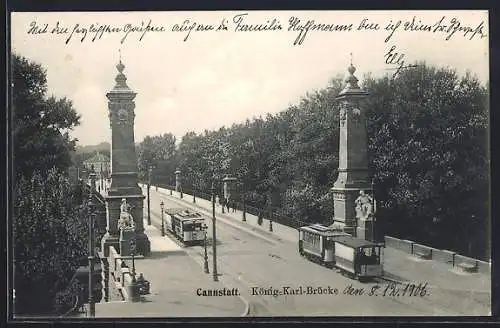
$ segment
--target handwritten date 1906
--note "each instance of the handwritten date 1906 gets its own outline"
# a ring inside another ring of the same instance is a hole
[[[351,285],[346,286],[343,292],[344,295],[355,296],[360,296],[364,295],[369,296],[394,297],[425,297],[431,294],[427,288],[428,283],[411,283],[409,282],[404,284],[390,283],[384,286],[378,284],[373,286],[369,289],[359,288],[355,288]]]

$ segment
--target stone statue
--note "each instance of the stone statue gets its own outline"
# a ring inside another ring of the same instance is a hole
[[[120,217],[118,223],[118,229],[121,230],[135,230],[135,224],[132,215],[127,211],[129,210],[129,206],[128,206],[125,198],[123,198],[122,201],[120,208]]]
[[[355,201],[356,217],[361,219],[365,219],[371,216],[373,216],[373,198],[362,190],[361,189],[358,197]]]

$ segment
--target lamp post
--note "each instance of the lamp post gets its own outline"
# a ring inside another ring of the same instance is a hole
[[[371,236],[372,242],[375,242],[374,230],[375,216],[375,209],[376,204],[375,203],[374,184],[374,179],[372,178],[371,188],[372,190],[372,210],[373,214],[371,224]]]
[[[224,197],[224,194],[221,195],[223,196],[219,199],[222,199],[222,205],[221,203],[222,207],[222,212],[224,215],[225,211],[225,201],[226,201]]]
[[[242,221],[245,222],[246,222],[246,193],[245,186],[243,183],[242,202]]]
[[[161,235],[164,236],[165,236],[164,227],[164,204],[163,199],[160,204],[161,210]]]
[[[208,274],[209,272],[208,260],[207,247],[207,231],[208,227],[205,223],[203,226],[204,232],[204,272]]]
[[[272,217],[273,213],[272,215],[272,211],[273,210],[269,211],[269,232],[273,232]]]
[[[212,236],[213,258],[213,281],[218,281],[217,267],[216,254],[216,226],[215,205],[215,191],[214,180],[212,180],[211,193],[212,191],[212,230],[213,228]]]
[[[195,188],[196,182],[198,180],[195,180],[196,178],[194,174],[192,174],[191,177],[193,193],[193,203],[196,203],[196,186]]]
[[[132,257],[132,282],[135,283],[136,281],[135,261],[136,242],[134,236],[134,238],[130,240],[130,253]]]
[[[94,206],[92,199],[93,188],[90,188],[89,198],[88,203],[89,216],[88,225],[89,242],[88,243],[88,250],[89,256],[88,254],[89,275],[88,279],[89,287],[88,285],[89,295],[89,317],[95,317],[95,306],[93,298],[93,285],[94,263],[94,251],[93,224],[95,215]]]
[[[147,221],[148,225],[151,225],[150,206],[150,193],[151,177],[152,167],[151,164],[148,168],[148,175],[147,194],[147,200],[148,212]]]
[[[100,182],[101,190],[104,190],[104,181],[103,170],[103,166],[101,162],[100,169]]]

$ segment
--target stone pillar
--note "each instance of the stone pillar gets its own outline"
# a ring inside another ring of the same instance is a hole
[[[143,202],[145,197],[138,184],[137,161],[134,138],[134,110],[135,106],[134,99],[136,95],[126,84],[126,78],[123,72],[124,68],[121,59],[117,67],[119,73],[115,79],[116,85],[111,91],[107,93],[110,124],[112,136],[111,141],[111,181],[106,198],[107,232],[102,242],[102,249],[105,256],[109,255],[109,246],[114,246],[118,251],[119,247],[119,232],[117,226],[120,214],[121,199],[125,198],[131,206],[130,214],[133,216],[136,227],[137,252],[146,256],[150,253],[150,242],[144,232],[143,221]]]
[[[224,199],[228,200],[229,199],[236,199],[236,186],[237,180],[236,178],[229,175],[226,175],[224,179],[223,180],[223,193]]]
[[[177,168],[177,170],[175,172],[175,190],[176,192],[180,192],[182,187],[181,182],[181,172],[179,168]]]
[[[354,76],[355,68],[351,65],[348,69],[349,75],[346,80],[347,85],[337,98],[340,103],[340,111],[339,160],[338,177],[331,190],[333,195],[334,207],[334,226],[350,234],[356,236],[357,232],[357,221],[355,207],[355,201],[359,194],[360,190],[371,191],[371,178],[368,166],[368,151],[365,112],[362,107],[363,100],[369,95],[357,85],[358,79]]]

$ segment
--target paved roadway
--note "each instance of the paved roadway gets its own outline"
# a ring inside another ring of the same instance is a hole
[[[471,292],[456,290],[447,290],[428,287],[429,294],[423,297],[417,296],[387,296],[382,296],[383,292],[390,282],[361,283],[343,276],[334,270],[310,262],[298,254],[296,243],[284,239],[279,240],[260,234],[219,217],[217,221],[217,263],[221,281],[231,288],[237,287],[250,306],[249,316],[420,316],[489,315],[489,308],[487,304],[478,305]],[[178,196],[171,196],[158,192],[152,187],[150,191],[151,203],[151,218],[154,226],[160,227],[160,203],[162,199],[165,203],[165,208],[191,205],[192,196],[188,196],[187,201],[178,200]],[[252,287],[277,289],[283,293],[285,286],[295,290],[301,286],[305,289],[321,287],[332,290],[338,289],[338,295],[255,295],[252,291]],[[184,248],[191,257],[198,262],[202,271],[203,255],[203,247],[193,246]],[[348,295],[343,292],[348,286],[365,291],[363,295]],[[368,296],[370,289],[379,285],[377,295]],[[212,219],[206,219],[210,239]],[[211,211],[196,209],[211,218]],[[209,264],[212,271],[212,254],[209,246]]]

